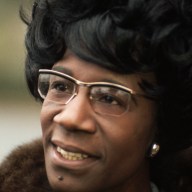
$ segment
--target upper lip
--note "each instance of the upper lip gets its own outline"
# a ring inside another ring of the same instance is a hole
[[[78,153],[84,154],[89,156],[90,157],[99,158],[99,156],[91,153],[86,150],[84,150],[76,146],[69,145],[65,144],[62,142],[58,140],[52,139],[51,142],[53,145],[57,147],[57,146],[69,152]]]

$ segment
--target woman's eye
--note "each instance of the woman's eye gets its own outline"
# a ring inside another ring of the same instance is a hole
[[[65,92],[67,89],[67,85],[65,83],[61,82],[53,82],[51,85],[50,89],[53,89],[60,92]]]
[[[120,105],[120,104],[117,98],[111,95],[104,95],[100,96],[100,98],[98,100],[98,101],[109,104],[114,105]]]

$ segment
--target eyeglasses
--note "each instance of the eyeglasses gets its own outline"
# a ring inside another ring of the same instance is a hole
[[[97,113],[106,115],[119,116],[129,110],[132,95],[138,95],[137,93],[130,89],[126,87],[117,84],[105,82],[83,82],[76,79],[66,74],[57,71],[44,69],[39,70],[38,86],[38,90],[40,97],[44,100],[49,100],[56,103],[66,105],[78,94],[79,86],[81,86],[89,88],[89,97],[92,108]]]

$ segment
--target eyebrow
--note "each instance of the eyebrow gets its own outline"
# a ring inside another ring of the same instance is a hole
[[[73,72],[69,69],[67,69],[61,66],[55,66],[51,69],[65,74],[66,74],[70,76],[74,77],[73,74]],[[104,78],[103,79],[99,81],[94,81],[97,82],[104,82],[111,83],[127,87],[126,85],[125,85],[121,82],[115,80]]]
[[[51,69],[53,70],[64,73],[68,75],[73,76],[73,75],[72,71],[63,67],[59,66],[55,66]]]

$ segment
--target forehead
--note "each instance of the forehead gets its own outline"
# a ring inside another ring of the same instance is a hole
[[[78,57],[71,52],[67,51],[64,56],[61,60],[54,64],[52,69],[68,74],[81,81],[88,82],[92,82],[96,81],[96,82],[100,81],[105,82],[109,82],[119,84],[135,90],[135,91],[139,91],[140,89],[138,85],[139,82],[143,79],[153,82],[154,80],[154,76],[151,72],[151,74],[120,74],[102,67],[94,63],[91,63],[83,60]]]

